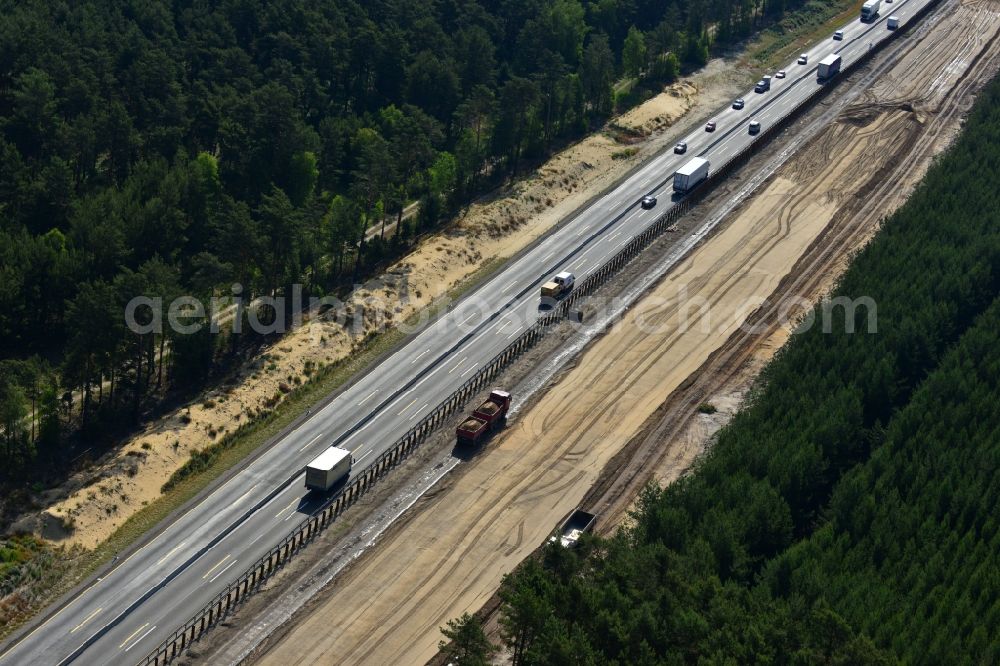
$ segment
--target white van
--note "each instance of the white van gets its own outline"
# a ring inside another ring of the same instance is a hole
[[[542,285],[541,290],[542,297],[557,298],[571,291],[574,285],[575,279],[574,274],[567,272],[560,272],[549,281]]]

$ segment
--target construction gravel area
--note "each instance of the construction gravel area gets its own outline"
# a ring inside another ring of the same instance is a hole
[[[457,464],[359,559],[355,560],[289,622],[273,628],[250,660],[271,664],[423,663],[435,657],[442,624],[464,612],[495,608],[495,592],[503,575],[532,553],[571,509],[581,504],[601,512],[600,530],[607,533],[619,524],[639,488],[651,478],[667,483],[688,469],[739,402],[757,371],[788,336],[788,322],[831,286],[850,255],[876,231],[879,220],[903,202],[933,159],[955,136],[976,92],[1000,68],[1000,2],[984,0],[970,3],[947,2],[899,46],[851,78],[861,95],[761,186],[725,223],[610,327],[511,420],[509,428],[466,464]],[[726,207],[753,174],[747,167],[688,217],[707,217]],[[240,611],[228,638],[224,630],[198,649],[197,661],[219,663],[221,652],[255,617]],[[651,265],[688,229],[688,222],[640,260]],[[721,411],[710,417],[696,413],[701,402],[716,402]],[[808,115],[775,141],[809,128]],[[761,158],[781,160],[780,146],[772,146]],[[846,80],[833,95],[846,96],[853,86]],[[823,104],[811,117],[818,124],[824,112]]]

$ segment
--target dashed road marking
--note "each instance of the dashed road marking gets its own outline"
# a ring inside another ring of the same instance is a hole
[[[81,628],[101,611],[104,608],[98,608],[89,615],[78,625],[73,629],[72,629],[70,633],[73,634]]]
[[[209,577],[214,571],[231,557],[231,554],[228,554],[221,560],[205,574],[202,578],[205,579]]]
[[[133,647],[138,644],[150,633],[157,627],[155,625],[151,627],[127,648],[125,648],[125,652],[129,651]]]
[[[171,550],[156,563],[157,567],[161,564],[166,560],[178,550],[183,547],[186,543],[186,541],[181,543],[175,547]]]
[[[120,644],[119,649],[124,648],[126,644],[127,644],[138,634],[150,624],[147,622],[133,632],[124,642]]]
[[[227,570],[231,567],[236,564],[238,560],[233,560],[222,569],[214,576],[209,580],[210,583],[213,582],[223,574]],[[293,512],[289,517],[295,515]]]

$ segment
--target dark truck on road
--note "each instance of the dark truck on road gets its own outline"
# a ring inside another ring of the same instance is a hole
[[[493,390],[486,401],[479,406],[476,410],[457,427],[456,432],[457,439],[460,444],[477,445],[489,433],[501,427],[505,421],[511,402],[511,393],[501,390]]]

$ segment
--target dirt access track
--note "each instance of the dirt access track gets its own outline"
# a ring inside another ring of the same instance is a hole
[[[846,256],[873,233],[880,218],[901,204],[932,160],[954,137],[976,91],[1000,67],[1000,4],[992,0],[973,3],[948,2],[906,41],[877,83],[771,177],[758,193],[597,341],[530,408],[521,412],[507,431],[471,462],[449,476],[374,547],[317,597],[294,621],[276,631],[257,660],[266,664],[420,664],[435,657],[440,627],[449,619],[478,610],[494,596],[501,578],[542,543],[559,520],[582,501],[601,509],[605,528],[619,520],[637,488],[653,474],[668,480],[685,470],[702,450],[703,440],[676,437],[695,416],[695,406],[734,379],[741,367],[778,331],[780,303],[790,296],[815,299],[844,265]],[[740,326],[748,318],[763,325],[754,335]],[[723,188],[714,199],[721,203],[729,193]],[[210,649],[200,657],[212,663]]]

